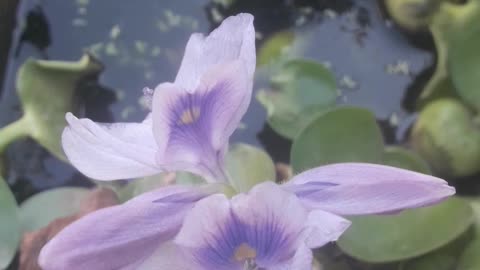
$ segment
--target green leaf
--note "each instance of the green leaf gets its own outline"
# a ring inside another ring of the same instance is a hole
[[[429,174],[431,173],[427,163],[416,153],[407,149],[401,147],[391,146],[385,148],[384,159],[384,164],[387,165],[396,167],[410,170],[422,173]]]
[[[294,172],[298,172],[315,167],[331,163],[344,162],[359,162],[382,163],[384,151],[384,147],[382,135],[374,116],[371,112],[365,109],[350,107],[342,107],[330,111],[319,116],[304,129],[293,142],[291,153],[291,162]]]
[[[275,181],[276,175],[275,166],[272,160],[268,154],[262,150],[246,144],[235,144],[230,149],[226,158],[226,165],[227,171],[232,180],[232,184],[237,192],[247,192],[254,186],[259,183],[267,181]]]
[[[18,209],[16,201],[7,184],[0,175],[0,269],[6,268],[10,263],[16,253],[20,238],[20,224],[18,216]]]
[[[102,65],[87,54],[76,62],[50,61],[28,59],[20,68],[18,72],[16,84],[17,89],[24,111],[24,115],[21,121],[25,122],[24,126],[28,129],[28,134],[39,143],[60,159],[65,160],[65,158],[60,144],[62,131],[66,124],[65,117],[66,112],[75,112],[74,99],[74,93],[78,83],[82,78],[100,73],[102,69]]]
[[[469,240],[472,235],[470,229],[460,237],[454,241],[445,246],[427,254],[409,261],[405,262],[399,270],[450,270],[454,269],[465,270],[465,268],[456,268],[457,263],[460,256]]]
[[[272,90],[260,90],[257,95],[258,101],[267,109],[268,122],[271,127],[278,133],[284,137],[292,139],[310,122],[320,113],[334,106],[336,102],[337,95],[337,91],[335,79],[332,73],[322,65],[313,61],[301,60],[292,60],[285,64],[279,74],[272,78]]]
[[[386,216],[373,216],[351,217],[352,225],[337,243],[344,252],[360,260],[373,263],[383,263],[404,260],[422,255],[446,245],[464,233],[473,224],[473,210],[466,201],[456,198],[451,198],[435,206],[404,211],[398,215]]]
[[[480,133],[472,113],[468,108],[458,101],[454,99],[438,99],[425,106],[421,112],[417,121],[413,127],[410,140],[413,148],[430,164],[435,172],[442,175],[458,177],[471,175],[479,171],[480,157]]]
[[[286,55],[288,51],[292,46],[295,36],[292,31],[284,31],[276,33],[266,40],[260,48],[258,54],[258,58],[257,65],[261,66],[272,63],[278,61],[282,56]]]
[[[446,36],[442,26],[437,24],[432,24],[430,28],[435,44],[437,56],[435,71],[424,88],[417,102],[417,108],[421,109],[432,101],[441,98],[457,98],[458,95],[449,74],[448,67],[448,44]]]
[[[448,52],[449,56],[448,63],[448,67],[451,73],[451,77],[453,82],[456,87],[458,93],[465,102],[480,110],[480,91],[477,90],[480,83],[480,55],[477,50],[480,46],[480,26],[477,21],[480,17],[480,2],[472,0],[463,5],[452,7],[449,9],[454,15],[450,17],[445,17],[442,24],[452,24],[457,31],[451,31],[448,36],[449,37]]]
[[[126,185],[119,187],[110,187],[115,190],[121,202],[124,202],[132,198],[142,194],[156,189],[161,188],[174,183],[178,183],[176,179],[177,178],[175,173],[162,173],[154,175],[136,179],[129,181]]]
[[[475,216],[474,235],[471,242],[469,243],[459,259],[457,267],[458,270],[476,270],[480,269],[480,255],[479,257],[480,249],[480,201],[476,200],[472,200],[471,203],[472,207],[474,210]]]
[[[69,216],[77,213],[80,209],[81,203],[85,200],[89,193],[89,190],[85,188],[73,187],[63,187],[42,192],[31,197],[20,205],[19,217],[20,217],[21,228],[23,232],[29,232],[37,230],[46,226],[56,219]]]

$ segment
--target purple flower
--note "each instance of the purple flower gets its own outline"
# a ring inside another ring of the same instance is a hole
[[[201,34],[193,34],[189,39],[181,65],[174,83],[162,83],[155,88],[152,100],[152,111],[142,123],[125,123],[105,124],[95,123],[88,119],[78,119],[70,113],[66,117],[69,125],[64,131],[62,138],[64,151],[72,164],[85,175],[98,180],[111,180],[140,177],[166,171],[182,170],[200,174],[210,181],[221,181],[226,179],[223,170],[224,155],[228,146],[228,140],[246,111],[251,99],[255,61],[255,34],[253,26],[253,17],[249,14],[241,14],[226,19],[219,27],[206,37]]]
[[[312,249],[336,240],[351,223],[340,215],[385,214],[436,203],[455,193],[443,180],[434,177],[381,165],[345,163],[319,167],[298,175],[284,185],[269,183],[259,184],[246,194],[239,194],[230,199],[220,194],[220,184],[198,187],[169,186],[141,195],[121,205],[100,210],[86,216],[64,229],[42,249],[39,262],[44,270],[76,270],[93,269],[97,270],[166,269],[172,270],[243,269],[267,269],[294,270],[311,269]],[[69,124],[63,135],[64,149],[71,163],[87,176],[103,180],[138,177],[166,170],[185,170],[202,175],[211,182],[226,180],[223,161],[230,137],[250,103],[255,62],[254,32],[251,15],[242,14],[227,19],[207,37],[195,33],[190,39],[175,83],[163,83],[156,87],[152,101],[152,112],[143,123],[117,124],[98,124],[86,119],[78,119],[70,114],[66,116]]]
[[[310,250],[336,240],[347,228],[350,223],[340,215],[382,214],[434,204],[454,194],[455,190],[444,181],[435,177],[382,165],[351,163],[341,163],[316,168],[298,175],[285,184],[263,183],[256,186],[249,193],[236,195],[230,201],[223,195],[191,188],[167,187],[135,198],[123,205],[105,209],[91,214],[69,226],[46,245],[42,250],[39,263],[44,270],[77,269],[139,269],[143,270],[156,269],[188,270],[227,269],[289,269],[294,270],[311,269],[312,256]]]

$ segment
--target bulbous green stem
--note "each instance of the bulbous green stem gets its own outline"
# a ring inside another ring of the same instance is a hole
[[[0,155],[4,152],[8,145],[17,140],[28,136],[29,134],[29,124],[26,118],[24,117],[23,117],[18,120],[0,129]]]

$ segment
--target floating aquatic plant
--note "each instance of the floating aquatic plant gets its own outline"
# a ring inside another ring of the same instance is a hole
[[[16,87],[23,110],[23,116],[18,120],[4,127],[0,131],[0,154],[11,142],[24,137],[30,137],[34,139],[58,158],[66,160],[60,142],[61,134],[66,124],[64,114],[70,111],[76,111],[77,109],[74,103],[74,93],[80,80],[85,77],[97,75],[102,69],[102,65],[89,55],[84,55],[79,61],[75,62],[53,61],[37,60],[29,59],[22,65],[18,72],[16,83]]]
[[[231,169],[236,175],[231,177],[226,170],[225,157],[229,137],[238,125],[250,102],[255,64],[253,17],[248,14],[241,14],[227,19],[207,37],[194,33],[190,39],[175,83],[163,83],[156,87],[152,99],[152,112],[143,123],[117,124],[99,124],[67,114],[69,125],[65,130],[62,138],[65,151],[72,164],[85,174],[103,180],[138,177],[164,171],[184,170],[201,175],[211,184],[192,186],[173,185],[140,195],[119,206],[104,209],[88,215],[64,230],[43,248],[39,261],[44,270],[67,269],[257,269],[311,269],[313,257],[312,249],[338,239],[351,223],[341,215],[385,214],[435,204],[454,194],[454,189],[438,178],[388,166],[360,163],[343,163],[314,168],[297,175],[282,185],[260,179],[258,185],[240,177],[238,169]],[[224,195],[220,186],[231,183],[237,194],[232,197]]]

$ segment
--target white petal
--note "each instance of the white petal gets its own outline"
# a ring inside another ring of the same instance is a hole
[[[62,135],[62,142],[63,148],[70,162],[81,172],[89,177],[99,180],[111,180],[132,178],[156,174],[162,170],[155,164],[155,153],[157,146],[153,137],[152,127],[148,120],[142,123],[126,123],[104,124],[96,123],[88,119],[79,119],[69,113],[65,116],[69,125],[66,127]]]

